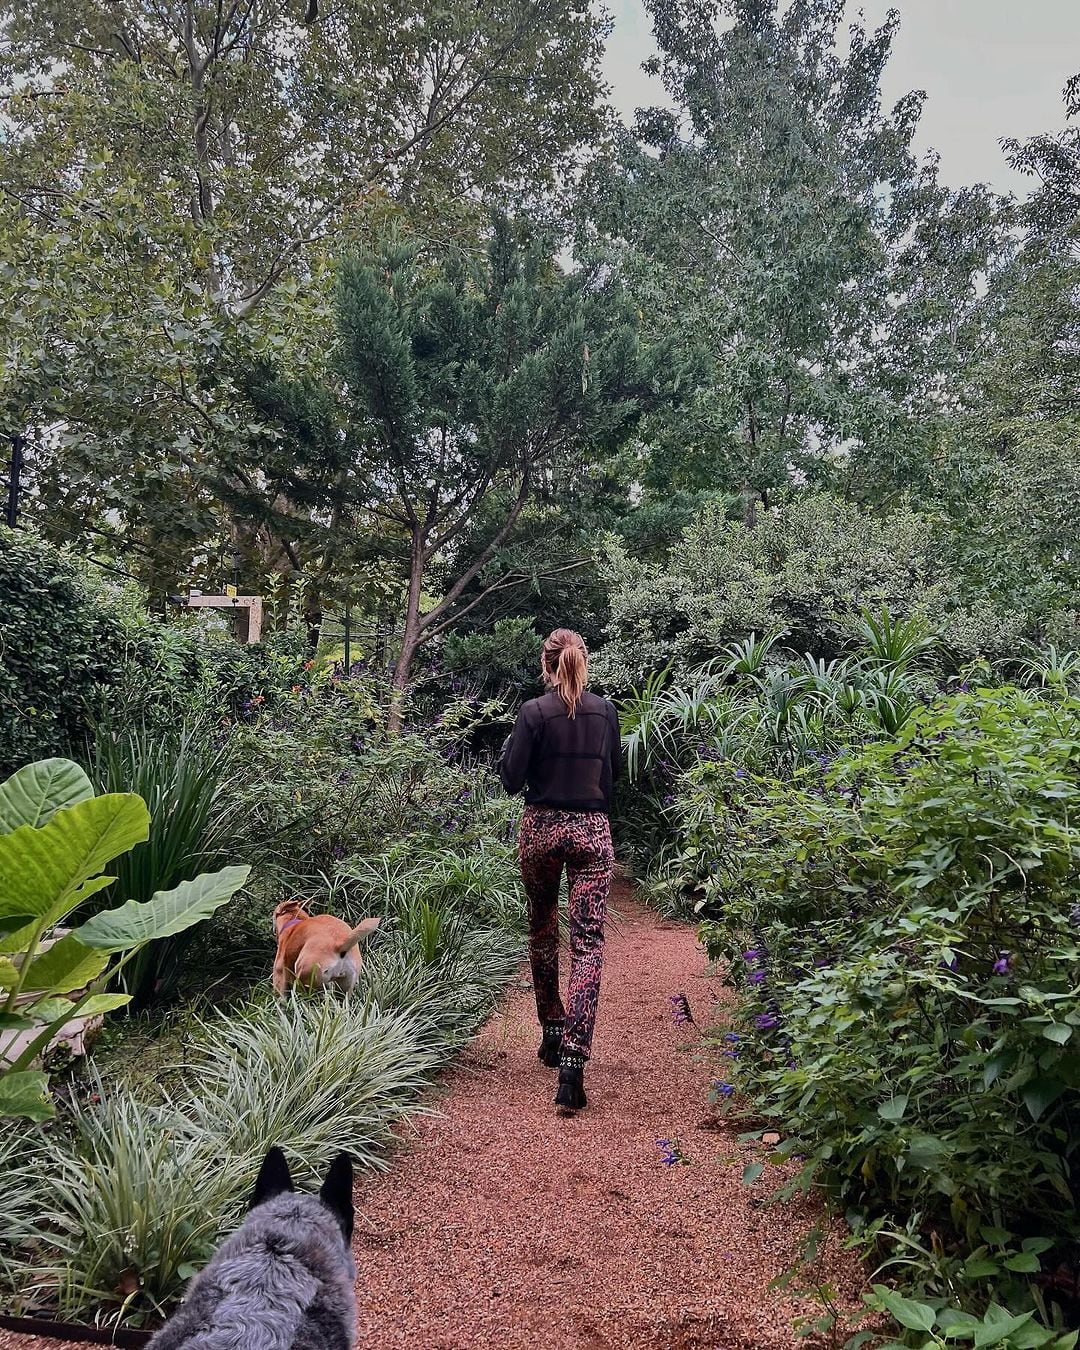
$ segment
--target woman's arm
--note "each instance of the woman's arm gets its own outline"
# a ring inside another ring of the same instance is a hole
[[[508,744],[504,749],[500,764],[500,777],[505,790],[512,795],[520,791],[525,785],[533,747],[533,730],[526,713],[526,705],[523,705],[520,711]]]

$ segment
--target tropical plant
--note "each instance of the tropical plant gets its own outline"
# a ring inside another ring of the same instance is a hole
[[[147,838],[151,821],[143,799],[131,793],[95,795],[85,772],[70,761],[55,759],[30,764],[0,785],[0,1014],[5,1064],[0,1070],[0,1114],[44,1118],[54,1113],[45,1072],[30,1068],[61,1028],[74,1017],[97,1015],[127,1004],[129,995],[105,993],[107,986],[147,943],[188,930],[230,899],[247,879],[249,868],[232,866],[185,881],[142,902],[132,901],[100,912],[48,944],[48,934],[89,899],[114,881],[103,871],[108,864]]]
[[[105,893],[106,903],[143,902],[160,890],[167,890],[234,855],[245,835],[249,850],[259,847],[246,819],[241,818],[242,803],[233,791],[237,785],[234,748],[226,738],[214,742],[212,727],[205,722],[190,722],[173,731],[152,733],[143,727],[118,730],[109,718],[98,725],[89,771],[97,790],[104,793],[134,792],[145,802],[151,816],[148,838],[116,859],[112,869],[116,877]],[[173,994],[184,968],[184,955],[196,931],[192,928],[144,946],[117,975],[119,986],[131,996],[136,1009]]]

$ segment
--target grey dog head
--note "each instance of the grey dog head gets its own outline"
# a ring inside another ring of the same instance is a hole
[[[262,1164],[246,1219],[189,1286],[183,1306],[152,1339],[147,1350],[289,1350],[347,1350],[354,1344],[356,1327],[355,1270],[350,1248],[353,1224],[352,1167],[349,1157],[340,1153],[327,1172],[318,1196],[295,1193],[285,1156],[276,1146],[268,1152]]]

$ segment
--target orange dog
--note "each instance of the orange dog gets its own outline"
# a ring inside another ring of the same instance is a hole
[[[298,901],[284,901],[275,908],[273,919],[278,942],[272,978],[275,991],[281,996],[297,981],[311,988],[324,987],[332,983],[347,994],[352,990],[359,975],[361,960],[357,945],[375,931],[381,920],[369,917],[354,929],[332,915],[310,916]]]

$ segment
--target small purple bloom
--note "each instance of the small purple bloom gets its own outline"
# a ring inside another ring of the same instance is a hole
[[[719,1080],[714,1080],[712,1085],[713,1089],[719,1095],[725,1097],[731,1096],[735,1090],[734,1085],[725,1081]]]
[[[749,976],[747,981],[751,984],[760,984],[764,982],[766,978],[766,972],[763,970],[754,970]]]
[[[755,1025],[758,1029],[763,1030],[769,1029],[778,1025],[778,1019],[775,1015],[766,1013],[767,1014],[760,1014],[755,1017]]]
[[[993,972],[999,975],[1003,975],[1007,973],[1010,967],[1011,957],[1008,952],[1001,952],[998,959],[993,966]]]
[[[664,1164],[670,1166],[681,1160],[677,1146],[673,1141],[666,1139],[658,1139],[656,1142],[658,1147],[661,1151],[661,1159]]]
[[[734,777],[741,779],[746,777],[746,773],[745,769],[735,769]]]
[[[732,1031],[724,1033],[722,1039],[727,1042],[735,1043],[741,1041],[741,1035]]]
[[[959,961],[958,956],[954,955],[950,961],[942,961],[943,966],[953,972],[957,972]]]
[[[752,964],[762,957],[762,951],[758,949],[748,949],[742,953],[745,962]]]
[[[692,1014],[687,997],[684,993],[670,995],[670,1001],[672,1008],[672,1014],[675,1024],[680,1025],[688,1024],[693,1022]]]

